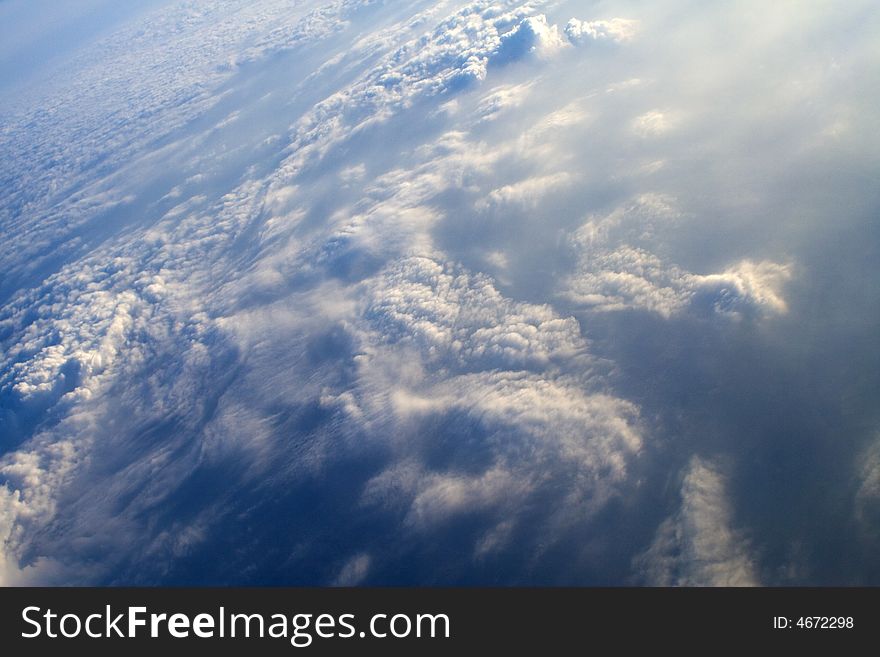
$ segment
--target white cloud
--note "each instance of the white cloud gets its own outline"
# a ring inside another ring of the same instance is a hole
[[[561,188],[568,186],[572,181],[572,175],[563,172],[542,176],[537,176],[506,185],[491,191],[487,198],[478,202],[477,207],[481,208],[511,205],[518,206],[526,209],[533,208],[538,205],[543,197]]]
[[[439,531],[444,523],[466,514],[488,513],[509,530],[492,535],[492,549],[498,549],[530,501],[551,495],[542,536],[544,544],[555,541],[573,526],[582,526],[628,482],[628,466],[643,447],[636,406],[599,390],[590,379],[590,360],[576,321],[557,317],[550,308],[513,302],[499,295],[489,278],[423,258],[410,258],[392,266],[371,284],[370,301],[364,312],[363,357],[359,359],[359,395],[373,418],[391,409],[394,423],[382,429],[396,435],[416,435],[396,446],[399,456],[366,487],[364,502],[368,505],[405,505],[406,524],[418,532]],[[437,416],[468,417],[472,433],[459,439],[483,441],[485,465],[478,468],[431,470],[411,451],[430,436],[418,437],[420,423]],[[475,554],[486,553],[487,546],[474,545]]]
[[[407,524],[414,530],[427,533],[441,531],[445,522],[468,514],[490,512],[497,522],[510,526],[520,524],[522,514],[543,498],[546,509],[542,527],[532,527],[545,546],[562,538],[567,530],[588,525],[595,513],[629,485],[629,466],[642,449],[637,408],[625,401],[600,393],[586,393],[578,379],[509,372],[459,375],[432,386],[430,378],[410,382],[424,401],[395,406],[398,433],[418,419],[462,413],[473,421],[472,435],[461,440],[483,440],[487,463],[476,472],[431,471],[408,453],[412,445],[399,445],[401,457],[367,485],[364,501],[367,505],[405,505]],[[374,383],[374,390],[385,388],[388,382]],[[493,548],[500,547],[501,536],[494,537]]]
[[[505,298],[496,290],[488,277],[449,267],[428,258],[421,257],[407,259],[394,264],[370,287],[365,315],[380,334],[376,337],[386,344],[413,344],[423,351],[427,360],[469,367],[478,362],[485,367],[502,366],[506,368],[543,367],[555,361],[562,362],[585,351],[576,320],[559,318],[549,307],[515,303]]]
[[[695,277],[696,294],[709,293],[713,301],[713,307],[719,313],[735,313],[752,306],[768,312],[783,313],[787,312],[787,305],[782,295],[783,286],[792,278],[792,265],[765,261],[756,263],[750,260],[744,260],[736,263],[721,273]]]
[[[35,262],[61,256],[75,247],[78,233],[90,225],[94,217],[125,202],[117,193],[140,158],[156,155],[145,147],[166,137],[209,109],[220,99],[213,92],[240,64],[265,58],[292,46],[318,43],[342,29],[349,15],[370,3],[366,0],[332,2],[312,12],[291,8],[287,0],[214,0],[193,11],[190,2],[163,5],[100,39],[53,72],[52,77],[32,92],[16,94],[17,101],[8,111],[8,129],[0,133],[0,149],[8,156],[10,177],[4,181],[4,194],[0,202],[0,225],[5,229],[0,248],[0,263],[8,275],[29,275]],[[43,204],[49,197],[61,201]]]
[[[472,476],[426,473],[420,473],[416,491],[404,523],[419,529],[436,531],[447,517],[468,513],[478,512],[497,505],[513,496],[518,497],[529,487],[525,482],[515,480],[509,471],[502,468],[492,468],[476,476]]]
[[[319,103],[295,124],[289,149],[291,155],[279,170],[282,177],[292,177],[310,162],[321,159],[332,146],[370,125],[384,122],[400,110],[411,106],[417,98],[437,97],[463,89],[486,78],[490,59],[512,61],[535,49],[543,53],[553,49],[555,27],[548,26],[544,16],[529,16],[536,11],[530,3],[498,3],[482,0],[468,4],[441,20],[433,30],[401,44],[347,89],[334,94]],[[514,30],[504,31],[513,23]]]
[[[353,557],[343,566],[333,585],[343,587],[356,586],[362,583],[369,573],[371,562],[371,557],[367,554],[360,554]]]
[[[694,456],[689,465],[681,487],[681,509],[661,524],[649,549],[637,559],[636,564],[649,584],[657,586],[754,586],[759,584],[748,543],[742,534],[732,526],[732,514],[726,492],[724,478],[712,465]]]
[[[565,25],[564,32],[567,38],[575,45],[581,45],[596,42],[604,42],[621,43],[631,40],[637,32],[638,22],[631,19],[615,18],[607,20],[584,21],[573,18]]]
[[[565,44],[560,36],[556,25],[549,25],[544,14],[523,19],[515,28],[501,35],[498,47],[491,57],[492,61],[504,64],[515,61],[533,53],[543,57],[551,55]]]
[[[530,92],[533,85],[530,81],[518,84],[501,85],[492,89],[484,96],[479,105],[477,111],[482,120],[487,121],[495,120],[506,110],[520,106]]]
[[[674,115],[667,111],[652,110],[636,117],[633,121],[633,130],[638,136],[647,138],[660,136],[666,134],[674,128],[677,121]]]
[[[779,314],[788,311],[782,290],[793,275],[792,264],[767,261],[755,262],[747,259],[736,262],[720,272],[702,275],[687,271],[635,244],[653,242],[657,232],[675,226],[683,214],[676,208],[674,199],[664,195],[646,194],[604,216],[592,217],[572,235],[571,244],[579,262],[562,296],[578,305],[596,311],[617,311],[627,309],[643,309],[668,317],[686,311],[710,310],[721,315],[736,316],[753,312]]]

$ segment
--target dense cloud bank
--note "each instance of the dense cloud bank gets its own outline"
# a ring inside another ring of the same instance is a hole
[[[94,19],[79,40],[46,49],[29,69],[15,65],[38,47],[10,39],[0,50],[2,83],[18,91],[0,106],[0,499],[0,582],[7,584],[645,584],[676,585],[860,584],[880,582],[878,271],[877,187],[878,20],[870,2],[809,6],[742,1],[721,7],[690,3],[461,1],[427,2],[234,0],[143,2],[112,12],[97,0],[60,17],[56,32],[35,25],[38,9],[11,0],[0,11],[41,43]]]

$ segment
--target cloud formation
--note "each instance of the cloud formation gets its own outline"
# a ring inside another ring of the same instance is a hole
[[[375,584],[584,583],[750,584],[798,581],[821,570],[822,536],[798,528],[802,549],[793,557],[773,530],[782,512],[758,497],[762,481],[779,485],[772,500],[800,500],[800,481],[820,480],[847,492],[839,508],[815,511],[824,523],[833,521],[854,555],[834,575],[872,582],[877,460],[862,427],[876,427],[876,307],[872,289],[875,203],[863,187],[874,175],[873,98],[859,81],[876,77],[876,53],[857,16],[865,2],[829,10],[761,6],[730,40],[731,9],[712,6],[606,7],[605,19],[569,21],[566,4],[493,0],[432,2],[215,0],[165,3],[109,30],[2,108],[0,219],[0,582],[84,584],[229,583]],[[684,463],[681,487],[665,485]],[[836,445],[840,467],[821,450]]]
[[[583,525],[627,484],[628,466],[638,455],[642,446],[637,407],[602,391],[590,377],[590,359],[575,320],[556,317],[549,308],[511,302],[497,293],[489,279],[449,268],[423,257],[397,263],[374,284],[364,317],[368,324],[362,341],[366,352],[358,361],[361,392],[370,416],[376,414],[375,405],[391,408],[397,424],[391,431],[397,435],[408,435],[407,425],[417,427],[412,444],[404,443],[390,466],[366,485],[365,504],[377,504],[392,499],[407,506],[404,525],[414,530],[436,532],[446,518],[486,511],[493,515],[492,544],[496,550],[506,543],[498,531],[505,527],[505,535],[521,522],[518,518],[539,499],[560,496],[542,522],[549,528],[540,534],[545,545],[571,525]],[[465,417],[468,434],[418,436],[418,428],[443,418]],[[438,470],[421,461],[420,452],[430,440],[440,440],[450,448],[451,467]],[[454,435],[469,442],[477,461],[458,460],[457,449],[447,443]],[[472,549],[484,554],[489,548],[484,535]],[[408,365],[405,376],[396,363],[401,357]]]
[[[784,285],[792,278],[792,267],[790,263],[738,261],[719,273],[695,274],[668,262],[637,244],[652,241],[657,230],[674,223],[681,215],[670,198],[656,195],[643,195],[630,203],[616,209],[606,216],[591,218],[572,235],[571,243],[578,262],[575,273],[569,279],[569,288],[563,295],[575,304],[596,311],[615,311],[627,309],[643,309],[667,317],[686,311],[696,312],[707,311],[730,316],[747,315],[757,313],[784,313],[787,308],[783,295]]]
[[[681,486],[681,509],[661,524],[649,549],[637,559],[637,567],[641,569],[648,583],[655,586],[756,586],[758,582],[746,539],[733,526],[723,476],[709,464],[694,456],[688,467]]]
[[[632,19],[616,18],[606,20],[584,21],[573,18],[565,25],[564,32],[567,38],[575,45],[583,45],[593,42],[601,42],[622,43],[631,39],[636,35],[638,22]]]

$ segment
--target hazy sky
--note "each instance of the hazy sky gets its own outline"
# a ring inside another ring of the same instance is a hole
[[[61,68],[79,51],[113,30],[126,20],[135,17],[149,7],[158,7],[167,4],[167,0],[130,0],[121,3],[108,0],[77,0],[70,2],[59,2],[55,0],[0,0],[0,88],[6,102],[43,80],[45,75],[54,69]],[[7,103],[0,100],[0,107]]]

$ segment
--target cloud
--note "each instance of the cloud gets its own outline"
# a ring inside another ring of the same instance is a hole
[[[503,85],[494,88],[484,96],[478,108],[478,113],[484,122],[494,120],[507,109],[514,108],[520,106],[529,93],[533,85],[528,82],[519,84]]]
[[[4,170],[0,217],[5,237],[0,248],[0,261],[10,281],[25,285],[40,273],[39,265],[77,255],[81,231],[98,229],[94,220],[126,202],[117,192],[127,178],[138,176],[131,169],[156,152],[146,146],[165,140],[218,102],[217,88],[244,62],[261,60],[287,48],[322,42],[348,24],[345,18],[368,4],[367,0],[332,2],[311,13],[290,9],[289,3],[278,0],[242,1],[213,2],[194,12],[188,3],[155,7],[96,40],[54,71],[34,93],[15,94],[18,101],[5,109],[7,130],[0,133],[0,146],[11,162]],[[116,221],[98,230],[111,233]],[[41,202],[54,197],[58,202]]]
[[[753,557],[750,555],[748,543],[741,533],[732,527],[732,520],[723,477],[713,466],[695,456],[690,462],[681,487],[681,509],[661,524],[649,549],[636,560],[636,566],[643,574],[648,584],[657,586],[758,586]]]
[[[462,375],[434,385],[422,380],[407,387],[406,403],[394,403],[398,426],[393,432],[406,436],[406,426],[429,427],[442,418],[462,418],[464,433],[416,438],[415,444],[400,446],[401,457],[366,485],[363,502],[369,507],[388,504],[405,506],[405,525],[415,531],[430,534],[442,532],[450,521],[488,512],[492,523],[523,528],[523,522],[537,503],[545,509],[542,520],[532,520],[532,550],[537,550],[537,535],[544,546],[560,541],[569,531],[589,525],[593,516],[628,485],[628,466],[638,455],[643,442],[638,428],[638,411],[632,404],[605,394],[584,392],[576,379],[544,377],[525,373],[499,372]],[[421,441],[439,440],[448,445],[450,467],[439,470],[417,458]],[[496,549],[502,547],[501,535],[492,540]],[[460,449],[448,443],[452,440],[465,441]],[[471,546],[479,553],[482,537]],[[460,451],[468,443],[471,456]]]
[[[353,557],[345,564],[334,582],[334,585],[343,587],[356,586],[362,583],[369,573],[371,560],[369,555],[365,554],[361,554]]]
[[[637,19],[572,20],[562,31],[540,13],[548,3],[489,0],[399,4],[356,0],[298,4],[280,0],[219,0],[198,6],[182,2],[124,24],[3,108],[0,148],[8,157],[0,177],[0,575],[6,583],[486,583],[621,583],[636,565],[644,582],[749,583],[775,572],[774,551],[753,552],[746,537],[773,542],[773,510],[730,487],[768,479],[757,464],[772,463],[806,409],[823,409],[814,443],[865,425],[873,373],[874,300],[869,290],[874,208],[862,185],[872,178],[871,97],[857,81],[871,78],[877,63],[855,19],[863,3],[835,12],[763,7],[730,39],[731,10],[714,6],[641,8]],[[846,482],[861,526],[874,524],[876,459],[870,449]],[[806,454],[773,483],[791,496],[806,477],[828,478],[821,453]],[[871,580],[869,557],[840,565],[851,581]],[[681,489],[665,490],[669,463],[689,462]],[[713,463],[716,448],[734,463],[730,482]],[[823,572],[805,548],[801,573]],[[853,534],[853,554],[868,554],[865,535]],[[658,525],[651,548],[633,562],[634,553]],[[823,540],[804,529],[803,544]]]
[[[675,117],[669,115],[670,113],[657,110],[652,110],[635,118],[633,122],[633,129],[636,134],[641,137],[647,138],[660,136],[672,130],[675,124]]]
[[[621,43],[631,40],[637,32],[638,22],[630,19],[616,18],[606,20],[584,21],[573,18],[565,25],[564,32],[567,38],[575,45],[584,45],[595,42],[602,42]]]
[[[698,274],[687,271],[635,244],[652,242],[659,227],[674,226],[682,215],[670,197],[650,194],[642,196],[602,217],[591,218],[572,235],[571,242],[578,263],[563,296],[575,304],[591,310],[605,312],[632,309],[643,309],[667,317],[684,312],[710,312],[728,316],[786,313],[787,308],[782,291],[794,273],[791,263],[742,260],[717,273]]]
[[[413,443],[400,443],[396,459],[366,486],[364,503],[368,505],[405,504],[405,525],[420,532],[437,532],[452,518],[487,512],[509,531],[534,500],[551,497],[541,536],[544,543],[556,541],[574,526],[581,526],[627,484],[628,466],[643,447],[636,406],[596,389],[589,376],[590,360],[576,322],[556,317],[550,308],[511,302],[496,292],[490,279],[424,258],[412,258],[393,265],[371,286],[371,301],[364,311],[363,357],[359,359],[360,397],[373,416],[378,408],[391,408],[395,425],[384,429],[395,435],[413,435]],[[457,461],[459,448],[449,444],[449,466],[438,470],[418,456],[423,442],[461,440],[480,456],[470,463]],[[428,426],[462,417],[463,430],[436,437]],[[503,536],[493,533],[495,549],[501,546]]]
[[[564,362],[584,352],[585,347],[576,320],[559,318],[549,307],[517,303],[504,298],[486,276],[472,274],[459,268],[449,267],[428,258],[421,257],[402,260],[390,266],[370,288],[365,316],[378,333],[377,337],[385,344],[417,346],[428,359],[448,366],[455,363],[464,368],[472,368],[478,363],[489,369],[496,366],[514,369],[546,366],[553,362]]]
[[[436,530],[447,517],[469,513],[478,512],[488,507],[495,506],[512,495],[519,497],[528,486],[525,482],[512,480],[511,473],[501,468],[495,468],[475,476],[448,475],[420,473],[420,481],[405,520],[405,524],[423,530]]]
[[[538,15],[523,19],[515,28],[506,33],[501,35],[498,47],[491,57],[491,61],[498,64],[507,64],[520,59],[532,53],[545,56],[559,49],[564,43],[559,34],[557,25],[549,25],[545,15]]]
[[[551,48],[555,32],[542,16],[530,16],[535,10],[529,3],[499,3],[484,0],[469,3],[440,21],[434,29],[397,46],[349,87],[324,99],[295,124],[289,150],[292,154],[278,172],[290,178],[310,162],[321,159],[333,145],[338,144],[355,132],[377,123],[382,123],[401,110],[411,106],[419,98],[434,98],[464,90],[486,79],[489,60],[514,61],[534,48],[543,52]],[[508,45],[502,48],[503,39]],[[420,24],[418,17],[413,23]]]
[[[519,206],[527,209],[535,207],[545,195],[549,194],[558,189],[563,188],[571,183],[573,176],[564,172],[543,176],[537,176],[527,179],[492,190],[486,199],[479,202],[477,208],[495,206],[504,206],[508,205]]]
[[[721,273],[696,277],[694,297],[707,296],[716,312],[733,314],[753,308],[758,308],[765,312],[782,313],[787,312],[787,305],[782,295],[783,286],[792,278],[792,265],[765,261],[756,263],[749,260],[744,260],[736,263]]]

